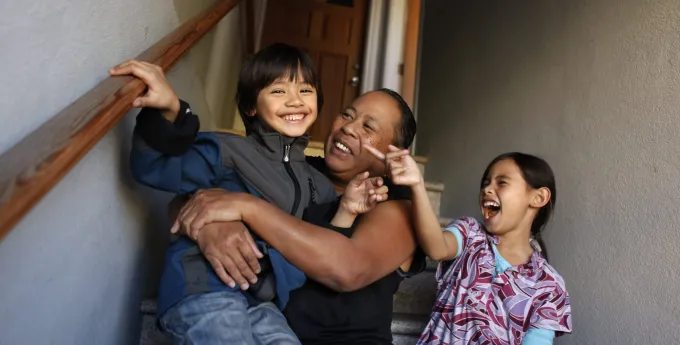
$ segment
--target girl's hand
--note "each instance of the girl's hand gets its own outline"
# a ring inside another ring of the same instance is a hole
[[[146,107],[159,109],[168,121],[174,122],[180,109],[180,105],[179,100],[175,94],[165,76],[161,67],[146,62],[134,60],[129,60],[111,68],[109,72],[111,76],[115,76],[132,75],[142,80],[148,87],[146,94],[134,100],[132,105],[137,108]]]
[[[209,189],[196,192],[192,197],[182,208],[171,229],[171,233],[176,233],[181,230],[191,239],[196,240],[199,232],[205,225],[215,222],[242,221],[242,208],[252,196],[244,193],[234,193],[221,189]]]
[[[363,145],[367,150],[375,155],[379,159],[385,163],[387,175],[388,175],[394,184],[414,187],[423,184],[423,179],[417,164],[412,156],[410,155],[408,150],[398,148],[392,145],[388,146],[389,152],[384,154],[373,147],[369,145]]]
[[[340,208],[351,215],[355,216],[369,211],[379,202],[387,200],[387,196],[388,190],[387,186],[383,186],[383,182],[382,178],[378,177],[369,178],[369,173],[365,172],[356,176],[347,186],[343,194],[340,204]]]

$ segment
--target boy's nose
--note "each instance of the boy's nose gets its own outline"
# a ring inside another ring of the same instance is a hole
[[[304,105],[304,103],[301,98],[297,95],[292,95],[288,100],[286,103],[286,106],[293,107],[299,107],[303,105]]]

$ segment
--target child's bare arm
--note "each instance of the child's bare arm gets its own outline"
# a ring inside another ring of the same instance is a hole
[[[427,256],[434,260],[448,260],[456,257],[458,249],[458,244],[454,235],[447,231],[442,231],[440,224],[429,199],[422,176],[416,162],[407,150],[402,150],[390,144],[389,148],[390,152],[384,154],[369,145],[365,147],[378,158],[385,162],[388,173],[394,184],[409,186],[412,191],[412,209],[417,238],[421,247]]]
[[[346,228],[351,227],[358,214],[364,213],[369,211],[379,202],[387,200],[388,187],[383,186],[382,178],[378,177],[369,178],[368,172],[364,172],[356,176],[346,187],[335,215],[331,222],[333,226]]]

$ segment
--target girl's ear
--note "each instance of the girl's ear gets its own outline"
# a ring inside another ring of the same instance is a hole
[[[254,110],[253,108],[252,110],[246,113],[246,114],[248,117],[252,117],[255,116],[256,112],[255,108]]]
[[[551,197],[551,192],[549,188],[545,187],[540,188],[533,191],[533,195],[530,206],[536,208],[541,208],[543,207],[550,201]]]

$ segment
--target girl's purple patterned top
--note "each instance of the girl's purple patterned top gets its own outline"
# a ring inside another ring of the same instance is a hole
[[[443,344],[478,344],[503,345],[507,344],[520,345],[525,333],[531,328],[554,330],[558,336],[564,333],[571,333],[572,329],[570,300],[562,277],[545,260],[536,249],[528,263],[513,267],[497,275],[492,279],[496,264],[492,243],[497,244],[499,238],[487,234],[480,223],[473,218],[465,217],[452,222],[447,228],[461,233],[462,239],[462,251],[456,260],[440,263],[436,273],[438,285],[438,295],[431,317],[419,340],[418,345]]]

